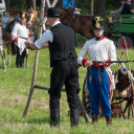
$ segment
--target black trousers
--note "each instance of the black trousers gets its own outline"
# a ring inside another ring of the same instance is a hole
[[[24,65],[24,59],[26,55],[26,49],[23,51],[21,55],[20,54],[19,48],[17,46],[17,51],[16,64],[17,67],[23,67]]]
[[[78,103],[76,98],[76,94],[78,94],[80,89],[79,90],[78,77],[78,67],[77,63],[72,60],[69,60],[65,61],[59,61],[55,63],[51,73],[50,88],[49,92],[50,96],[50,109],[59,109],[60,102],[59,101],[61,97],[61,90],[64,84],[65,84],[66,92],[67,96],[67,100],[69,104],[69,108],[72,109],[78,109]]]

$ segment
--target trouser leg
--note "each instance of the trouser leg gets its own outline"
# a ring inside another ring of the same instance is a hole
[[[97,91],[97,87],[95,86],[97,86],[95,82],[96,73],[95,75],[94,72],[97,71],[93,68],[91,68],[91,70],[89,68],[87,75],[87,86],[89,91],[90,99],[90,104],[91,114],[99,114],[99,96]],[[89,79],[90,75],[90,71],[91,72],[92,80],[90,81]]]
[[[49,104],[50,106],[50,125],[53,126],[59,126],[60,114],[59,110],[60,106],[61,90],[63,86],[64,82],[64,77],[65,73],[64,72],[64,68],[60,68],[60,66],[55,66],[52,70],[51,75],[50,86],[51,84],[49,92],[50,98]]]
[[[110,102],[110,98],[109,100],[110,96],[109,87],[109,82],[108,75],[105,70],[101,69],[101,76],[102,82],[101,83],[98,87],[98,91],[101,103],[103,113],[106,118],[106,122],[109,126],[109,123],[111,126],[112,122],[111,116],[112,112]]]
[[[101,84],[98,84],[97,88],[98,92],[102,107],[102,109],[104,116],[108,116],[112,114],[111,105],[110,106],[110,101],[109,96],[110,98],[109,86],[109,82],[108,75],[104,69],[101,69],[101,80],[102,78]],[[97,78],[96,83],[96,84],[100,82],[99,81]]]
[[[23,68],[24,66],[24,59],[26,55],[26,48],[22,53],[20,60],[20,67]]]
[[[71,65],[70,67],[71,71],[70,69],[71,72],[69,76],[67,77],[65,85],[66,86],[67,100],[69,104],[70,111],[70,115],[71,127],[78,126],[79,122],[79,108],[78,103],[77,96],[76,96],[79,91],[78,76],[78,71],[76,67],[74,66],[76,65]]]
[[[17,46],[17,50],[16,63],[16,67],[19,68],[20,66],[20,55],[19,48]]]
[[[95,75],[97,68],[92,68],[88,70],[87,77],[87,86],[89,91],[90,99],[90,106],[92,118],[92,124],[96,123],[98,121],[99,107],[99,96],[97,91],[96,82],[95,84],[96,73]],[[90,77],[92,77],[92,80],[90,80]]]

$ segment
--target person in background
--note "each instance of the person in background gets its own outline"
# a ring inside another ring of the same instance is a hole
[[[131,0],[121,0],[121,6],[118,10],[112,11],[109,13],[114,14],[115,12],[114,18],[119,18],[119,13],[124,14],[134,14],[134,11],[131,6]]]
[[[2,38],[4,42],[5,40],[5,32],[6,24],[8,23],[9,19],[8,15],[7,17],[7,12],[5,12],[7,11],[3,12],[2,23],[2,31],[3,35]]]
[[[121,0],[124,5],[122,10],[121,14],[134,14],[134,10],[133,10],[131,5],[127,3],[131,1],[125,0]]]
[[[25,12],[22,12],[20,17],[20,21],[16,24],[14,26],[11,34],[12,38],[12,40],[15,44],[17,48],[17,52],[16,63],[17,68],[23,68],[24,66],[24,59],[26,55],[26,49],[25,44],[24,44],[27,39],[28,39],[29,35],[29,30],[27,29],[25,23],[26,25],[26,21],[27,15]]]
[[[127,0],[120,0],[121,4],[121,6],[118,10],[112,11],[110,11],[111,14],[115,14],[115,17],[117,15],[118,17],[119,13],[123,12],[122,11],[125,3],[123,2]]]
[[[131,5],[131,0],[127,0],[127,4]]]
[[[14,21],[16,22],[20,22],[19,21],[21,17],[21,11],[18,11],[16,16],[14,17]]]

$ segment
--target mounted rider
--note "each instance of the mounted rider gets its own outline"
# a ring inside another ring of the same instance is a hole
[[[29,31],[26,27],[27,15],[25,12],[21,12],[20,19],[20,21],[16,24],[15,25],[13,28],[11,35],[12,36],[12,40],[15,44],[17,48],[17,52],[16,63],[17,68],[21,67],[22,69],[24,65],[24,58],[26,55],[26,49],[25,44],[24,44],[27,39],[28,39],[29,35]]]
[[[96,36],[92,39],[86,42],[84,46],[78,56],[78,62],[84,66],[84,67],[88,67],[87,78],[87,86],[89,91],[90,97],[90,104],[92,119],[92,123],[93,123],[97,122],[98,118],[99,110],[99,103],[101,102],[102,109],[103,113],[106,118],[107,124],[112,124],[111,115],[112,114],[109,97],[110,95],[110,89],[115,89],[114,80],[114,76],[113,78],[112,72],[109,66],[110,66],[110,64],[106,64],[106,61],[112,61],[116,60],[116,52],[114,42],[108,39],[104,36],[104,32],[105,22],[103,18],[99,17],[95,17],[92,21],[93,30],[95,35]],[[95,65],[94,66],[93,61],[102,61],[102,63],[100,64]],[[84,58],[87,54],[88,54],[90,61]]]
[[[129,0],[120,0],[121,2],[121,7],[119,9],[115,11],[112,11],[109,13],[114,14],[115,12],[115,18],[119,17],[119,13],[124,14],[134,14],[134,11],[131,6],[131,1]]]

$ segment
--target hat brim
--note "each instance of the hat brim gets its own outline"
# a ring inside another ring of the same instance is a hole
[[[62,17],[62,15],[58,15],[52,16],[46,14],[44,17]]]

